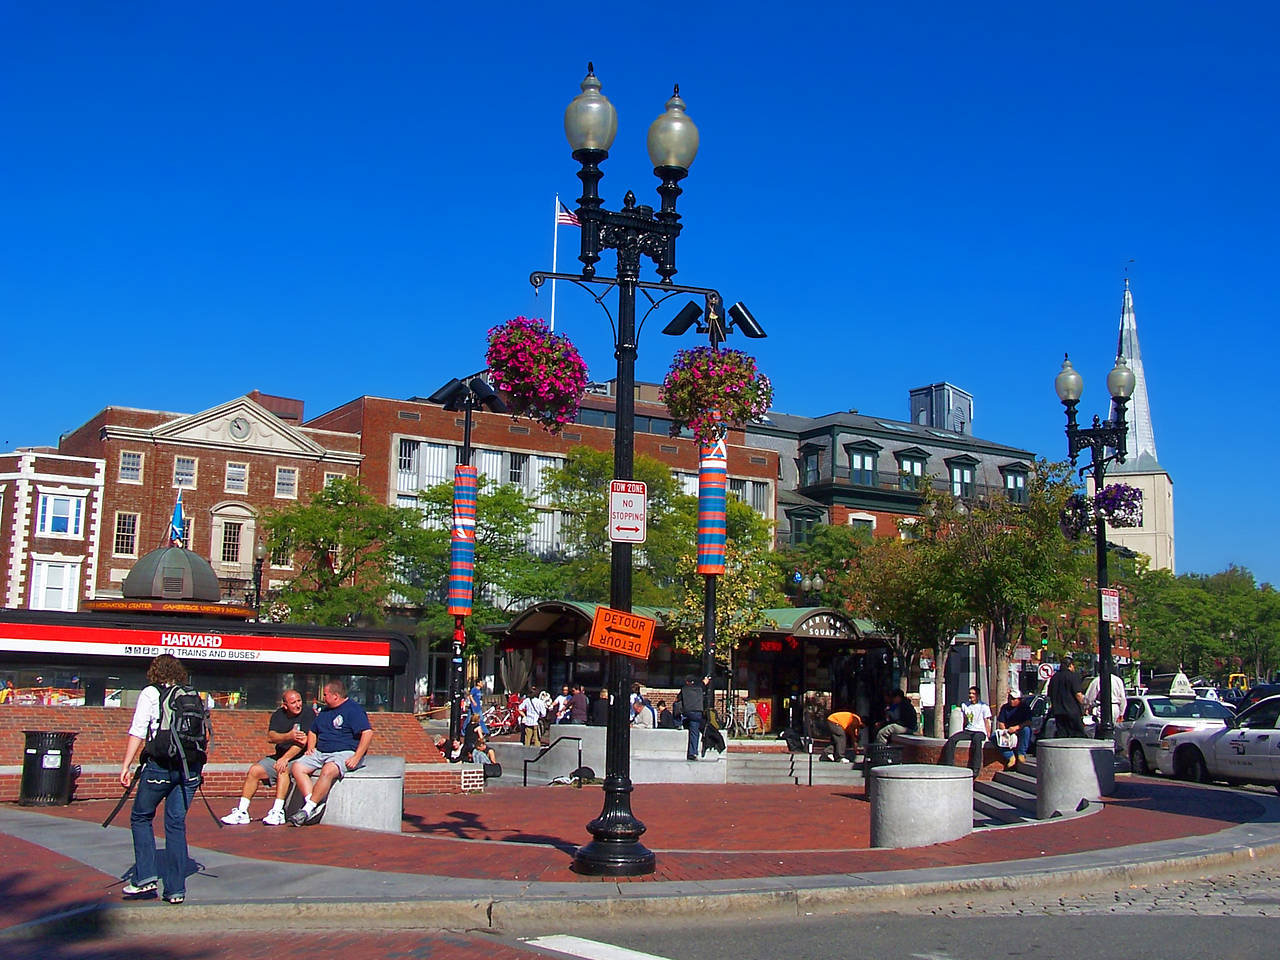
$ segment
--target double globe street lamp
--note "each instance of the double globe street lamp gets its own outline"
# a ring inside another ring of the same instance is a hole
[[[1063,366],[1055,379],[1055,390],[1066,411],[1066,433],[1071,464],[1075,465],[1080,451],[1090,450],[1091,462],[1079,470],[1080,476],[1092,474],[1095,499],[1105,486],[1106,465],[1112,461],[1123,465],[1127,454],[1125,410],[1135,388],[1135,375],[1119,355],[1107,378],[1107,386],[1113,400],[1113,418],[1102,422],[1095,414],[1090,427],[1078,427],[1076,408],[1083,392],[1083,379],[1064,354]],[[1106,524],[1105,516],[1094,504],[1098,620],[1098,667],[1100,715],[1096,731],[1097,739],[1110,740],[1113,736],[1111,676],[1113,672],[1109,626],[1104,614],[1103,592],[1108,586]]]
[[[658,180],[659,210],[637,203],[634,192],[626,192],[621,211],[606,210],[600,197],[601,163],[607,158],[617,132],[617,112],[602,92],[592,65],[564,116],[564,129],[584,187],[575,212],[581,228],[580,276],[536,272],[530,279],[536,288],[553,276],[579,283],[597,283],[618,287],[615,347],[617,370],[614,479],[634,479],[635,363],[637,352],[636,289],[658,290],[664,298],[678,292],[710,294],[715,291],[677,286],[671,282],[676,272],[675,247],[682,228],[675,204],[700,143],[697,128],[687,115],[677,86],[664,111],[650,126],[647,139],[648,153]],[[587,875],[632,876],[653,873],[656,856],[639,842],[646,828],[631,812],[629,693],[632,671],[629,658],[609,653],[609,675],[612,687],[607,728],[603,812],[586,827],[594,838],[575,852],[573,870]],[[611,545],[610,607],[623,611],[631,611],[633,544],[614,541]],[[596,267],[603,251],[616,250],[617,265],[615,278],[598,277]],[[652,284],[640,280],[641,258],[651,259],[661,282]]]

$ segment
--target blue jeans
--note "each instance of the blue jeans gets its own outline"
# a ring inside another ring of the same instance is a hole
[[[165,897],[185,893],[185,881],[188,871],[188,849],[185,826],[186,816],[201,780],[198,775],[184,782],[181,770],[169,770],[147,761],[138,780],[137,791],[130,818],[135,857],[134,884],[160,880]],[[164,803],[165,849],[158,855],[153,826],[156,810],[162,799]]]
[[[687,758],[695,761],[698,757],[701,730],[705,719],[701,711],[684,713],[684,719],[688,734]]]
[[[1028,754],[1031,734],[1031,730],[1029,725],[1023,725],[1016,731],[1017,739],[1017,749],[999,748],[1000,753],[1006,762],[1010,760],[1015,754],[1020,757],[1024,757]],[[995,743],[994,735],[991,742]]]

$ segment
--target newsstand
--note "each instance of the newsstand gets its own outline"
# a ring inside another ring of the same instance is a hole
[[[72,766],[71,762],[72,746],[77,734],[72,732],[23,731],[25,736],[25,750],[20,787],[19,804],[27,806],[65,805],[70,803]]]

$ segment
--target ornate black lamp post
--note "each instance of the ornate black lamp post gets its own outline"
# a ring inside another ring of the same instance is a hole
[[[620,211],[605,210],[599,193],[600,165],[607,157],[617,131],[617,116],[590,64],[580,92],[565,110],[564,127],[584,187],[576,211],[581,227],[581,277],[566,277],[575,281],[604,283],[618,287],[618,312],[615,329],[615,354],[617,361],[616,421],[614,478],[633,480],[634,440],[634,372],[637,350],[636,289],[658,289],[666,295],[682,290],[707,293],[673,285],[676,240],[682,230],[675,204],[698,147],[698,131],[687,115],[677,89],[648,131],[648,152],[659,182],[660,210],[637,204],[634,193],[627,191]],[[631,876],[652,873],[656,857],[638,841],[645,828],[630,809],[629,740],[628,696],[632,673],[629,658],[610,653],[611,703],[607,732],[603,811],[586,827],[594,839],[577,850],[572,869],[588,875]],[[633,545],[615,541],[611,547],[610,607],[631,611]],[[601,251],[610,249],[617,251],[616,277],[611,280],[595,276]],[[646,284],[639,280],[641,257],[652,259],[661,284]],[[538,274],[530,279],[537,287],[551,274]]]
[[[429,397],[429,402],[441,404],[447,412],[464,411],[463,443],[459,453],[459,464],[470,465],[472,453],[471,443],[472,413],[476,407],[482,406],[494,412],[505,412],[507,407],[488,382],[479,376],[466,383],[453,378]],[[461,738],[461,704],[463,673],[464,616],[456,615],[449,678],[449,697],[450,705],[449,740]],[[465,608],[470,609],[469,598]]]
[[[1135,376],[1120,356],[1107,378],[1107,386],[1113,400],[1114,419],[1101,422],[1095,414],[1091,427],[1081,428],[1077,425],[1076,408],[1083,391],[1083,381],[1064,354],[1064,363],[1055,380],[1056,393],[1066,409],[1068,449],[1071,462],[1075,466],[1079,452],[1088,448],[1092,462],[1079,470],[1079,475],[1092,474],[1095,496],[1104,489],[1106,465],[1112,461],[1123,465],[1127,454],[1125,409],[1135,387]],[[1103,615],[1103,590],[1108,586],[1106,524],[1104,515],[1095,508],[1096,574],[1098,593],[1098,665],[1100,714],[1096,732],[1097,739],[1110,740],[1114,732],[1112,713],[1111,678],[1113,671],[1109,626]]]
[[[261,593],[261,586],[263,567],[268,554],[268,548],[259,540],[255,547],[253,569],[254,583],[253,606],[256,619],[260,619]]]

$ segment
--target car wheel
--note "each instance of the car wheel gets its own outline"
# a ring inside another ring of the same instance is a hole
[[[1141,745],[1136,743],[1131,746],[1129,758],[1132,772],[1139,775],[1148,776],[1153,773]]]
[[[1206,783],[1210,780],[1207,767],[1203,757],[1199,750],[1193,748],[1188,751],[1182,762],[1182,769],[1184,778],[1197,783]]]

